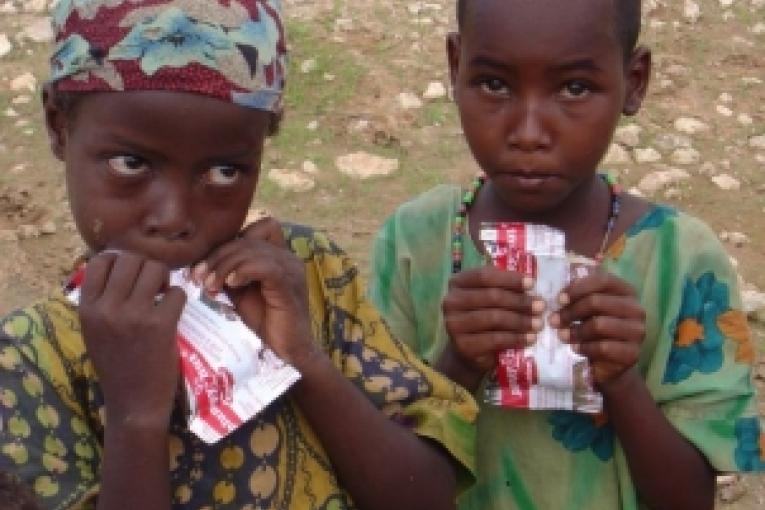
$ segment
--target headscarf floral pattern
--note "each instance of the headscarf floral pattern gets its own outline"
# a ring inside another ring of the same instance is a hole
[[[51,59],[51,80],[62,91],[96,91],[163,90],[198,93],[229,101],[248,107],[274,112],[281,111],[286,67],[286,48],[280,0],[61,0],[52,15],[58,43]]]

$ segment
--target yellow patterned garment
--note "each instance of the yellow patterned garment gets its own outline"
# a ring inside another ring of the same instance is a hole
[[[83,342],[76,310],[60,294],[3,318],[0,356],[0,469],[15,473],[33,489],[47,509],[93,508],[97,499],[103,435],[103,397]],[[301,226],[284,226],[290,249],[305,261],[313,330],[337,368],[386,414],[419,435],[434,440],[453,456],[462,488],[472,480],[473,424],[476,413],[475,403],[465,391],[419,362],[407,348],[391,337],[375,309],[367,302],[356,269],[343,252],[323,235]],[[339,486],[329,458],[297,406],[285,396],[227,438],[214,445],[206,445],[189,432],[178,409],[171,422],[169,455],[174,508],[341,510],[355,508],[347,493]]]

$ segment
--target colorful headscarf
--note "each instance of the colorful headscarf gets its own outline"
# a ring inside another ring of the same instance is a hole
[[[244,106],[272,112],[280,112],[286,67],[286,48],[280,0],[60,0],[54,10],[53,17],[57,45],[51,60],[51,80],[60,91],[90,92],[99,91],[164,90],[197,93],[233,102]]]

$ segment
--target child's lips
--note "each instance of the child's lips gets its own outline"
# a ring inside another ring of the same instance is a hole
[[[559,178],[557,175],[549,173],[530,171],[511,171],[501,174],[510,180],[511,180],[515,187],[525,191],[533,191],[540,190],[548,186],[553,181]]]

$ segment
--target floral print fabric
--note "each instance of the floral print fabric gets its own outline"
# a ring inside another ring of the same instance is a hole
[[[104,401],[91,363],[85,350],[76,310],[59,294],[38,304],[13,313],[0,322],[0,422],[8,425],[0,428],[0,469],[16,474],[33,489],[46,509],[94,509],[97,496],[104,427]],[[337,368],[391,419],[442,445],[453,456],[463,486],[472,480],[474,401],[465,391],[422,364],[406,347],[394,340],[372,306],[365,300],[356,268],[339,249],[323,235],[299,226],[285,227],[290,248],[305,261],[310,311],[315,335]],[[174,508],[337,510],[356,508],[337,480],[330,459],[310,427],[287,394],[221,442],[207,446],[187,430],[179,408],[171,419],[169,455]]]
[[[720,471],[762,471],[765,467],[765,440],[751,380],[751,364],[755,357],[753,342],[741,306],[736,277],[725,252],[713,232],[701,222],[670,207],[656,205],[610,246],[603,266],[633,285],[647,314],[647,332],[637,367],[654,399],[671,423]],[[481,402],[477,425],[477,484],[460,499],[460,510],[537,510],[572,509],[603,510],[643,508],[631,480],[624,452],[606,415],[593,416],[560,411],[550,412],[502,409]],[[448,341],[441,306],[451,274],[451,234],[462,191],[452,186],[439,186],[400,207],[380,230],[374,245],[370,294],[396,336],[408,342],[423,359],[434,363]],[[470,269],[486,263],[469,236],[464,239],[463,268]]]
[[[57,45],[51,60],[51,79],[63,91],[105,91],[150,90],[183,91],[207,95],[245,106],[272,112],[280,111],[286,68],[286,48],[280,0],[60,0],[52,14],[57,36]]]

